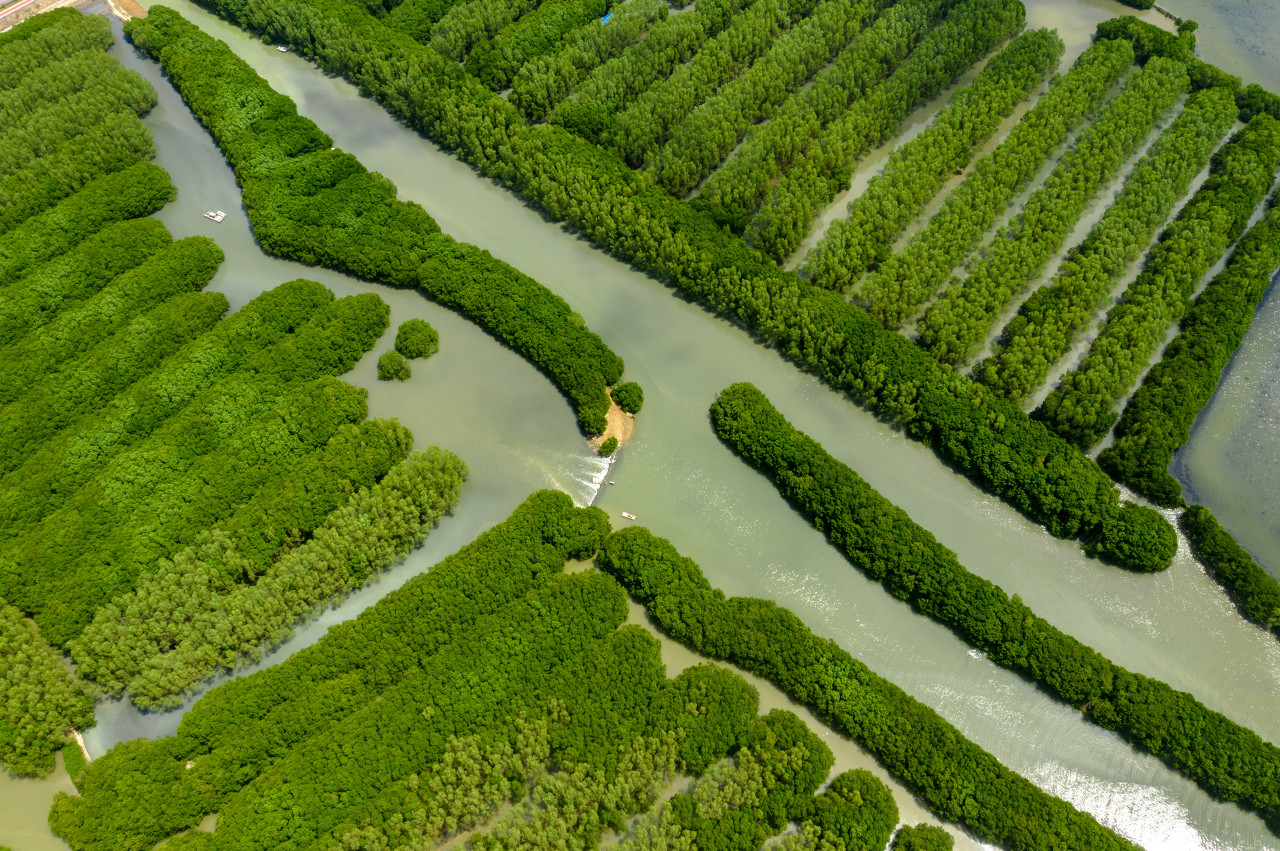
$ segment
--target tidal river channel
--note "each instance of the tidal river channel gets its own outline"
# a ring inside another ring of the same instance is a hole
[[[1244,621],[1183,547],[1169,571],[1139,577],[1085,558],[1074,542],[1059,541],[941,465],[933,455],[726,323],[566,231],[392,119],[348,84],[244,34],[186,2],[170,2],[236,51],[346,149],[399,185],[401,198],[419,203],[453,236],[487,249],[562,295],[627,363],[627,377],[644,385],[646,397],[634,437],[610,470],[585,447],[569,406],[541,375],[468,322],[418,296],[264,256],[252,239],[232,171],[157,68],[120,39],[112,52],[157,85],[161,103],[148,118],[164,166],[180,189],[178,199],[159,214],[177,238],[201,232],[215,238],[229,256],[213,283],[237,308],[262,290],[296,277],[314,277],[341,295],[374,289],[392,306],[392,329],[345,379],[367,388],[372,416],[395,417],[413,430],[419,446],[437,443],[462,455],[472,472],[458,508],[405,563],[306,626],[261,664],[275,664],[498,522],[536,488],[559,488],[606,511],[617,528],[626,510],[700,564],[712,583],[729,594],[771,598],[938,712],[1011,768],[1149,849],[1277,849],[1280,842],[1257,817],[1209,798],[1191,783],[988,660],[863,577],[779,497],[771,484],[737,460],[712,434],[706,410],[720,389],[750,379],[793,421],[954,550],[969,569],[1001,585],[1049,621],[1132,670],[1162,679],[1277,743],[1280,737],[1280,643]],[[441,352],[415,369],[407,384],[376,382],[376,357],[391,344],[396,324],[412,316],[423,316],[440,331]],[[121,740],[172,734],[183,711],[145,715],[119,703],[100,705],[97,726],[85,734],[95,758]],[[1055,26],[1076,52],[1099,20],[1125,12],[1109,0],[1065,4],[1029,1],[1029,26]],[[884,776],[857,746],[825,731],[841,768],[866,765]],[[0,840],[21,848],[66,847],[52,837],[11,836],[0,826]],[[17,781],[0,784],[0,811],[44,805],[17,797]],[[893,787],[905,820],[920,821],[928,815],[897,785]],[[693,661],[686,650],[663,642],[671,672]],[[1258,354],[1275,380],[1275,332]],[[762,684],[762,704],[785,705],[787,700]],[[200,217],[207,208],[231,214],[219,225]],[[957,831],[958,848],[982,847]],[[1280,317],[1274,297],[1267,314]]]

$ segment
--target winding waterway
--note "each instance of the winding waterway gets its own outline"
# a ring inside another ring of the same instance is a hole
[[[627,377],[643,384],[647,395],[636,433],[597,494],[592,481],[604,467],[584,446],[569,406],[540,374],[470,324],[416,295],[265,257],[252,240],[231,171],[156,67],[121,42],[112,51],[158,86],[161,105],[146,119],[180,196],[159,215],[177,237],[201,232],[216,238],[229,257],[212,284],[239,306],[264,289],[300,275],[320,280],[341,295],[373,288],[392,306],[392,329],[345,379],[367,388],[372,415],[400,418],[422,444],[439,443],[466,458],[472,473],[458,508],[404,564],[311,623],[261,664],[275,664],[499,521],[536,487],[556,487],[603,508],[618,526],[625,510],[701,564],[711,582],[729,594],[771,597],[938,712],[1007,765],[1149,849],[1280,849],[1280,841],[1254,816],[1213,800],[1153,758],[1140,754],[892,598],[846,563],[809,524],[783,502],[769,482],[742,464],[712,435],[706,410],[718,391],[734,381],[751,380],[792,420],[958,553],[964,565],[1015,593],[1042,616],[1120,663],[1184,689],[1273,742],[1280,742],[1280,644],[1244,622],[1183,546],[1168,572],[1141,577],[1085,559],[1076,543],[1059,541],[941,465],[931,453],[754,342],[749,336],[575,237],[396,122],[345,82],[325,75],[295,55],[279,53],[185,2],[170,3],[231,46],[346,149],[399,185],[401,197],[422,204],[449,234],[491,251],[562,295],[627,363]],[[396,324],[411,316],[427,318],[441,333],[441,352],[415,369],[407,385],[376,382],[376,356],[389,347]],[[128,738],[165,736],[174,730],[182,711],[144,715],[118,703],[100,706],[98,726],[85,734],[93,756]],[[1124,13],[1108,0],[1066,4],[1028,2],[1028,26],[1059,26],[1067,43],[1078,48],[1094,26],[1078,22]],[[841,768],[871,764],[859,748],[827,731]],[[0,825],[0,842],[23,848],[64,847],[52,838],[11,835]],[[924,819],[921,808],[894,785],[905,819]],[[667,642],[663,650],[673,672],[692,658]],[[200,217],[205,209],[227,210],[227,220],[218,226]],[[764,705],[785,704],[785,698],[765,688]],[[13,781],[4,781],[3,810],[9,813]],[[979,847],[960,833],[958,847]]]

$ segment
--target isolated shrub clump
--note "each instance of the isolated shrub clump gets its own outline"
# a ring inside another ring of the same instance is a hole
[[[394,346],[396,351],[405,358],[427,358],[439,351],[439,336],[436,330],[424,320],[419,318],[413,318],[406,321],[399,326]]]
[[[618,446],[618,440],[616,436],[611,436],[601,443],[599,450],[599,455],[607,457],[613,455]]]
[[[954,844],[952,836],[945,830],[937,826],[922,823],[915,826],[904,826],[895,837],[891,846],[891,851],[951,851]]]
[[[613,399],[623,411],[634,414],[639,411],[643,403],[643,391],[640,385],[634,382],[624,382],[614,387],[610,393]]]
[[[396,349],[390,349],[378,358],[378,380],[407,380],[411,375],[411,368],[407,360]]]

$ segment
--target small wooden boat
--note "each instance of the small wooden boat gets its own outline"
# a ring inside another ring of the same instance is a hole
[[[632,520],[637,520],[636,515],[625,511],[621,513],[623,517]]]
[[[286,46],[282,45],[277,45],[276,50],[280,52],[288,52],[288,48]]]

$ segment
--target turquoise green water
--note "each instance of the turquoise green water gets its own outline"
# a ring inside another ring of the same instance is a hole
[[[752,380],[791,418],[957,552],[966,566],[1017,594],[1052,622],[1125,665],[1183,688],[1273,741],[1280,741],[1280,645],[1244,623],[1183,548],[1170,570],[1157,576],[1135,576],[1094,563],[942,467],[933,455],[753,342],[749,337],[568,233],[395,122],[342,81],[324,76],[295,55],[278,53],[183,3],[173,3],[231,46],[335,138],[335,143],[396,182],[403,198],[419,202],[454,236],[488,249],[563,295],[627,362],[627,376],[645,385],[646,399],[635,440],[623,451],[600,493],[592,482],[604,469],[582,443],[569,407],[542,376],[469,324],[419,297],[263,256],[252,240],[229,168],[156,69],[122,45],[116,53],[158,85],[162,104],[149,118],[164,165],[179,185],[179,199],[160,214],[176,236],[207,232],[225,248],[229,258],[213,284],[239,306],[264,288],[301,274],[321,280],[342,294],[373,288],[392,304],[392,324],[421,315],[441,331],[441,350],[405,386],[375,382],[375,361],[394,329],[346,378],[369,389],[373,415],[399,417],[423,443],[440,443],[467,459],[473,474],[458,509],[406,563],[307,626],[262,664],[274,664],[497,522],[535,487],[563,487],[581,502],[595,501],[619,525],[626,510],[702,564],[712,582],[731,594],[771,597],[936,710],[1010,767],[1151,849],[1280,849],[1257,818],[1211,800],[1196,787],[987,660],[862,577],[778,497],[771,484],[741,464],[711,433],[705,411],[717,392],[733,381]],[[109,704],[86,737],[95,756],[120,740],[171,733],[182,712],[142,715],[123,704]],[[1097,20],[1123,10],[1099,0],[1081,5],[1029,3],[1030,25],[1058,25],[1077,51]],[[867,763],[858,747],[827,733],[842,766]],[[232,213],[220,226],[199,216],[210,207]],[[920,811],[899,789],[904,816]],[[664,650],[672,666],[682,664],[679,647]],[[961,834],[960,847],[978,847]]]

